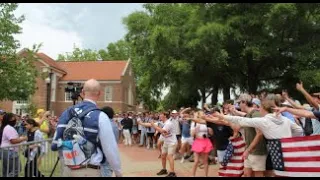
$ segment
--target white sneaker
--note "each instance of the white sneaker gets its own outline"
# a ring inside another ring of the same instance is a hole
[[[182,157],[180,163],[184,163],[184,159],[185,161],[184,157]]]
[[[150,149],[150,145],[149,146],[148,144],[147,149]]]

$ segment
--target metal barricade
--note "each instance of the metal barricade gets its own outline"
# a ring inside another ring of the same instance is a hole
[[[0,148],[0,177],[47,177],[51,174],[56,162],[58,158],[58,151],[51,151],[51,145],[52,139],[47,140],[30,142],[14,145],[8,147]],[[55,177],[60,177],[62,176],[60,167],[60,163],[58,163],[52,176]]]

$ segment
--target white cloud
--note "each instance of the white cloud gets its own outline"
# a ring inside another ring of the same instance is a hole
[[[72,51],[74,44],[78,47],[82,48],[83,40],[76,31],[61,29],[63,28],[58,28],[60,23],[64,23],[55,16],[58,12],[63,13],[61,5],[54,5],[54,9],[50,4],[20,4],[15,14],[18,16],[24,14],[27,19],[20,25],[23,29],[21,34],[16,35],[17,40],[20,40],[21,48],[31,48],[33,44],[38,44],[43,43],[40,51],[48,55],[54,59],[56,59],[59,54]],[[79,14],[82,15],[81,11]]]

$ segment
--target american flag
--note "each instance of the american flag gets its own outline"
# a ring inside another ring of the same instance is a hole
[[[320,135],[313,135],[315,136],[310,136],[287,138],[279,139],[267,140],[267,146],[272,162],[274,171],[276,176],[287,177],[320,177]]]
[[[244,151],[245,151],[245,143],[242,137],[237,137],[239,138],[232,139],[231,142],[233,146],[234,149],[232,157],[230,160],[227,164],[228,165],[219,168],[218,175],[221,177],[241,177],[243,173],[244,165],[244,161],[242,156]]]

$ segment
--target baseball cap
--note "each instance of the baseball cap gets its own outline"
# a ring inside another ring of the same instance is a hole
[[[260,107],[261,105],[261,101],[257,98],[253,98],[252,101],[253,104],[255,104]]]
[[[170,113],[174,114],[179,113],[175,110],[174,110]]]

